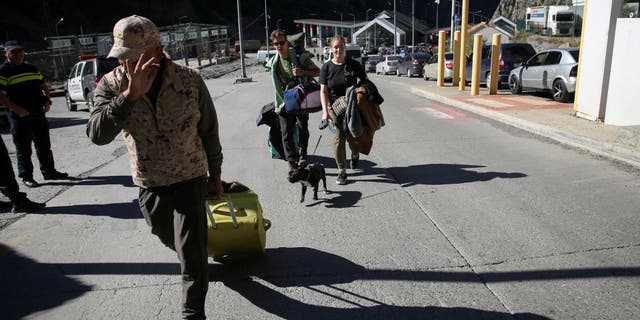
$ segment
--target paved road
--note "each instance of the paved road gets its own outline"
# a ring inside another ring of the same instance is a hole
[[[311,145],[323,135],[314,159],[328,168],[330,194],[320,194],[320,200],[298,203],[300,188],[285,181],[286,163],[271,159],[266,146],[266,128],[254,126],[258,108],[272,98],[267,74],[257,73],[252,83],[232,85],[229,78],[208,80],[219,113],[225,158],[222,178],[242,181],[259,193],[266,215],[274,224],[268,232],[267,254],[259,261],[226,265],[210,262],[211,282],[207,302],[207,315],[213,319],[515,319],[630,319],[640,313],[640,224],[639,171],[425,99],[410,93],[410,86],[421,85],[421,80],[372,75],[386,99],[383,109],[387,126],[377,133],[372,154],[361,159],[359,171],[349,171],[351,182],[344,186],[335,185],[336,171],[331,155],[330,132],[317,130],[318,113],[311,116]],[[53,131],[62,140],[54,140],[54,153],[61,168],[85,179],[58,188],[51,197],[45,192],[35,194],[39,200],[50,198],[48,211],[23,217],[0,232],[0,303],[10,319],[22,317],[40,319],[177,319],[180,290],[177,259],[150,234],[136,207],[137,190],[130,182],[127,156],[120,153],[121,141],[105,147],[91,146],[84,138],[85,113],[60,112],[61,123],[75,123]],[[57,155],[69,149],[69,156]]]

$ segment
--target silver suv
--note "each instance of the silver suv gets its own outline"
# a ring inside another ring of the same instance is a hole
[[[93,108],[93,94],[97,84],[102,76],[118,66],[118,60],[114,58],[108,58],[103,56],[87,55],[81,55],[78,62],[73,66],[65,84],[65,93],[67,106],[69,111],[76,111],[79,103],[86,104],[90,112]]]

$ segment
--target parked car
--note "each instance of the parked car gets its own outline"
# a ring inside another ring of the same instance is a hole
[[[502,43],[500,48],[498,84],[498,88],[508,83],[510,71],[537,53],[530,43]],[[480,76],[480,83],[486,83],[488,88],[490,84],[487,79],[490,79],[491,55],[491,45],[486,45],[482,47],[482,54]],[[467,61],[466,72],[466,80],[471,82],[472,70],[472,62],[473,54],[470,54]]]
[[[69,111],[76,111],[78,103],[85,103],[91,112],[93,108],[93,94],[97,84],[102,76],[112,70],[119,65],[118,60],[114,58],[108,58],[104,56],[86,55],[82,55],[78,57],[80,61],[73,66],[65,84],[65,89],[66,103]]]
[[[431,57],[423,66],[423,76],[424,80],[435,79],[437,78],[438,58],[437,54]],[[448,52],[444,54],[445,56],[444,81],[451,81],[453,77],[453,53]]]
[[[377,55],[370,55],[365,58],[364,66],[365,72],[375,72],[377,63],[380,61],[381,57]]]
[[[429,54],[420,52],[416,52],[414,53],[406,54],[404,58],[399,62],[396,71],[397,76],[403,75],[407,75],[410,79],[413,75],[422,76],[423,70],[423,66],[431,56]]]
[[[541,52],[535,55],[518,67],[512,70],[509,77],[509,86],[512,93],[519,94],[526,90],[531,90],[551,92],[554,100],[561,102],[567,102],[574,95],[576,82],[579,52],[579,48],[569,48],[565,49],[552,49]]]
[[[397,69],[397,66],[399,62],[402,58],[398,55],[387,55],[382,58],[378,64],[376,64],[376,74],[384,74],[395,73]]]

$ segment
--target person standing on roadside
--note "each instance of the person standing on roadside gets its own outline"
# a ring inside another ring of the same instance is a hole
[[[276,30],[271,33],[270,38],[278,53],[269,60],[265,66],[270,70],[275,92],[275,111],[277,115],[278,113],[284,151],[284,156],[289,165],[288,178],[292,177],[297,171],[300,164],[306,163],[307,159],[307,151],[309,136],[308,122],[309,118],[309,114],[293,115],[285,113],[283,91],[296,85],[297,80],[307,83],[314,77],[319,76],[320,70],[313,62],[311,58],[311,53],[307,52],[297,55],[295,48],[290,48],[285,30]],[[299,137],[300,150],[296,149],[294,137],[294,128],[297,122],[300,128]]]
[[[108,144],[122,131],[129,153],[134,184],[139,186],[139,205],[142,213],[153,234],[157,235],[163,244],[175,251],[179,260],[182,277],[182,318],[187,319],[205,319],[205,302],[209,279],[208,272],[206,204],[207,192],[219,199],[223,190],[220,177],[223,157],[219,136],[217,114],[207,87],[197,71],[177,65],[167,58],[161,45],[159,32],[154,23],[145,17],[134,15],[119,20],[113,28],[114,44],[108,56],[118,58],[120,65],[101,79],[95,91],[95,108],[91,113],[87,127],[87,133],[91,141],[99,145]]]
[[[32,188],[40,186],[33,178],[34,167],[31,160],[32,150],[31,145],[34,144],[40,166],[40,170],[45,180],[56,180],[68,178],[68,174],[60,172],[55,169],[53,154],[52,155],[48,120],[44,114],[50,110],[51,102],[50,93],[42,75],[35,66],[24,61],[26,52],[17,40],[8,41],[3,45],[4,54],[7,59],[0,67],[0,103],[10,108],[8,117],[14,144],[16,148],[18,171],[18,175],[26,186]]]
[[[330,39],[330,48],[334,56],[322,66],[320,73],[319,81],[321,85],[322,121],[327,121],[329,117],[329,110],[334,102],[340,97],[346,95],[347,88],[358,83],[358,79],[363,80],[367,78],[366,74],[361,64],[355,60],[346,58],[346,45],[344,37],[337,35]],[[347,183],[346,164],[346,149],[347,133],[343,129],[344,114],[334,119],[336,130],[333,137],[334,153],[335,160],[339,171],[336,183],[343,185]],[[351,168],[355,169],[359,159],[359,154],[352,151],[351,160]]]

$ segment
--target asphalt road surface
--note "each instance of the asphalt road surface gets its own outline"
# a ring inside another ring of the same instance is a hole
[[[330,193],[299,203],[300,185],[286,182],[287,163],[271,159],[267,146],[267,127],[254,125],[260,107],[273,99],[268,74],[258,71],[251,75],[254,82],[234,85],[231,78],[207,79],[218,112],[224,153],[223,179],[240,181],[254,189],[260,197],[265,216],[274,224],[267,234],[267,252],[260,260],[222,264],[211,261],[207,314],[210,319],[629,319],[640,315],[640,171],[411,94],[410,87],[423,85],[423,80],[371,75],[384,97],[383,111],[386,125],[376,133],[371,155],[361,157],[357,170],[348,170],[349,184],[336,185],[337,170],[333,160],[330,131],[316,129],[321,114],[311,114],[310,153],[321,135],[321,139],[311,161],[326,165]],[[61,98],[56,98],[51,116],[54,153],[59,169],[79,178],[75,181],[62,182],[27,191],[34,200],[48,201],[48,209],[41,213],[12,217],[0,234],[0,305],[4,319],[178,319],[181,289],[176,256],[152,235],[137,208],[137,189],[130,180],[128,159],[121,138],[106,147],[91,146],[84,133],[88,112],[66,112]],[[8,147],[13,148],[9,135],[2,134]]]

